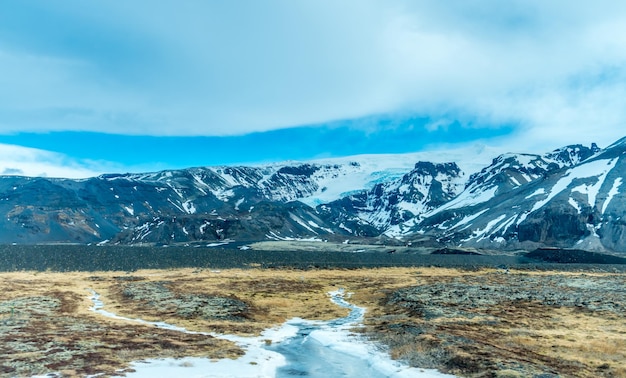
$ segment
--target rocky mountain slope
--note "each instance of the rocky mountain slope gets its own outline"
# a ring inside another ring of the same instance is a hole
[[[318,210],[330,223],[347,225],[348,229],[357,224],[370,224],[380,231],[384,230],[389,234],[401,233],[404,229],[404,222],[422,219],[422,215],[450,201],[462,192],[465,182],[465,175],[456,163],[435,164],[430,162],[418,162],[413,170],[397,179],[377,184],[369,190],[364,190],[347,196],[335,201],[319,206]]]
[[[405,159],[353,158],[322,162],[276,164],[256,167],[208,167],[140,174],[107,175],[81,180],[4,176],[0,181],[0,243],[39,243],[43,242],[149,244],[196,243],[214,244],[232,240],[243,241],[269,239],[332,239],[340,241],[362,237],[384,236],[414,243],[425,240],[439,245],[503,249],[533,248],[539,246],[573,247],[591,250],[626,251],[625,196],[621,187],[626,170],[626,138],[604,149],[579,145],[569,146],[542,155],[506,154],[495,157],[491,164],[476,172],[463,172],[458,163],[409,162]]]
[[[573,146],[543,156],[509,155],[496,158],[492,165],[471,177],[464,192],[448,203],[424,215],[424,220],[413,225],[412,231],[421,234],[434,235],[445,243],[466,246],[494,248],[532,248],[539,246],[574,247],[592,250],[625,250],[624,225],[622,218],[626,211],[625,198],[621,186],[626,170],[626,138],[603,150]]]
[[[333,234],[336,227],[321,220],[313,208],[295,200],[322,197],[335,180],[343,184],[333,186],[331,190],[339,192],[350,177],[359,176],[360,180],[356,185],[397,175],[394,170],[372,171],[365,169],[358,162],[348,161],[342,164],[289,164],[258,167],[220,167],[198,168],[142,174],[108,175],[82,180],[35,178],[7,176],[0,178],[0,213],[5,214],[1,221],[0,242],[32,243],[45,242],[75,242],[82,243],[103,242],[168,244],[174,242],[213,241],[234,238],[248,239],[313,237],[322,234]],[[378,231],[364,224],[364,234],[373,235]]]

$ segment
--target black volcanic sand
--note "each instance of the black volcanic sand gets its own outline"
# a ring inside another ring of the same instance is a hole
[[[133,271],[141,269],[165,269],[191,267],[215,269],[242,268],[258,267],[263,268],[292,268],[299,269],[344,268],[348,269],[382,267],[453,267],[469,269],[492,267],[537,270],[578,270],[612,272],[626,272],[626,264],[597,264],[578,263],[564,264],[534,260],[523,256],[483,255],[429,254],[411,253],[394,254],[375,252],[362,252],[358,253],[318,251],[261,251],[252,249],[244,250],[210,247],[146,247],[112,246],[58,245],[2,245],[0,249],[0,271],[24,271]]]
[[[574,249],[540,248],[525,255],[528,258],[547,262],[564,263],[606,264],[626,264],[626,258],[610,255],[600,253]]]

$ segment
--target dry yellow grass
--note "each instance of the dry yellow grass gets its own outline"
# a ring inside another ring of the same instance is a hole
[[[424,361],[431,362],[444,355],[448,362],[443,366],[444,370],[463,376],[500,376],[501,371],[506,371],[505,375],[529,376],[540,372],[556,372],[565,377],[626,377],[626,314],[622,311],[592,311],[584,307],[550,305],[535,301],[518,302],[512,299],[486,305],[475,304],[469,296],[464,302],[444,304],[453,312],[459,310],[456,316],[442,316],[429,319],[389,306],[381,312],[387,314],[394,313],[395,318],[384,317],[370,320],[377,329],[380,339],[392,345],[392,353],[399,358],[421,360],[414,353],[429,354],[436,357]],[[421,272],[417,279],[417,286],[443,283],[440,295],[444,297],[459,289],[459,283],[469,286],[483,287],[489,293],[489,285],[508,285],[522,278],[534,277],[535,285],[567,284],[580,278],[590,282],[605,278],[616,278],[616,293],[623,287],[626,277],[622,274],[559,272],[519,272],[513,271],[509,274],[500,274],[485,270],[470,273],[428,269]],[[617,294],[607,300],[620,302],[617,308],[625,308],[626,296]],[[542,289],[554,293],[558,296],[565,289],[561,286],[546,286]],[[520,364],[529,368],[514,372],[506,367]],[[420,330],[421,335],[408,338],[406,330]],[[530,297],[539,293],[536,287],[527,287]],[[603,302],[603,293],[599,289],[597,301]],[[446,289],[446,283],[458,285]],[[403,333],[395,331],[400,324]]]
[[[389,295],[399,288],[432,284],[487,282],[496,285],[505,285],[517,276],[578,278],[578,273],[544,272],[512,272],[508,277],[493,270],[469,271],[437,268],[380,268],[349,270],[311,270],[237,269],[216,271],[187,269],[165,270],[145,270],[133,272],[5,273],[0,276],[0,323],[7,327],[6,339],[0,341],[0,370],[0,376],[29,375],[61,370],[69,376],[111,372],[134,360],[151,357],[197,355],[213,358],[234,357],[242,353],[233,343],[143,326],[131,322],[106,318],[91,311],[90,289],[99,293],[108,311],[132,318],[166,322],[194,330],[251,335],[295,317],[324,320],[345,316],[348,311],[331,303],[327,293],[341,287],[352,294],[349,301],[367,309],[365,322],[371,334],[388,334],[389,338],[380,337],[392,344],[391,355],[397,358],[429,353],[433,364],[440,358],[440,367],[465,376],[482,376],[487,368],[497,376],[514,376],[519,373],[506,367],[514,363],[545,367],[559,372],[564,376],[626,376],[626,328],[624,314],[584,311],[575,308],[547,306],[540,303],[518,303],[515,308],[506,304],[484,308],[472,308],[456,316],[427,319],[407,313],[388,302]],[[123,296],[124,288],[135,282],[164,284],[174,296],[198,294],[237,299],[249,305],[245,318],[237,320],[218,320],[199,316],[182,317],[171,311]],[[47,298],[55,300],[48,314],[24,307],[10,308],[26,298]],[[65,362],[43,352],[52,348],[63,349],[76,357]],[[421,330],[416,336],[404,331],[393,333],[388,331],[395,324]],[[31,370],[10,371],[19,364],[36,366]],[[26,326],[21,333],[10,327],[13,322]],[[471,344],[454,344],[449,340],[466,340]],[[444,357],[459,366],[444,365]],[[602,274],[587,274],[589,278],[606,276]]]

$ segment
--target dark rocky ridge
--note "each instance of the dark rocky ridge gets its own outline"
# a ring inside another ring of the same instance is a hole
[[[626,252],[626,230],[623,219],[626,214],[626,197],[621,186],[622,178],[626,176],[626,143],[617,143],[604,150],[571,148],[565,150],[578,151],[580,158],[573,158],[569,152],[570,160],[559,166],[547,163],[549,155],[560,157],[564,152],[556,152],[540,157],[532,155],[501,158],[495,159],[493,164],[472,177],[464,193],[416,225],[413,230],[426,235],[431,235],[448,244],[497,249],[533,249],[544,246],[602,251]],[[533,169],[522,169],[519,165]]]

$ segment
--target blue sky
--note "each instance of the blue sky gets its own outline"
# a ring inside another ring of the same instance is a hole
[[[505,136],[513,131],[514,127],[481,128],[473,129],[454,123],[435,131],[426,131],[425,126],[430,120],[418,118],[378,118],[345,121],[328,124],[288,128],[233,136],[155,136],[110,134],[91,132],[18,133],[0,136],[0,143],[23,146],[62,153],[80,160],[103,164],[114,162],[123,163],[116,169],[153,170],[181,167],[245,164],[258,164],[289,160],[305,160],[364,154],[408,153],[423,150],[434,145],[447,145],[485,139],[494,140],[498,137]]]
[[[131,1],[86,2],[78,0],[25,0],[17,2],[0,1],[0,173],[76,177],[114,171],[136,171],[195,166],[297,160],[368,153],[402,153],[480,143],[506,151],[543,152],[571,143],[608,145],[626,134],[626,3],[604,0],[589,2],[522,0],[453,0],[444,2],[432,0],[333,0]]]

